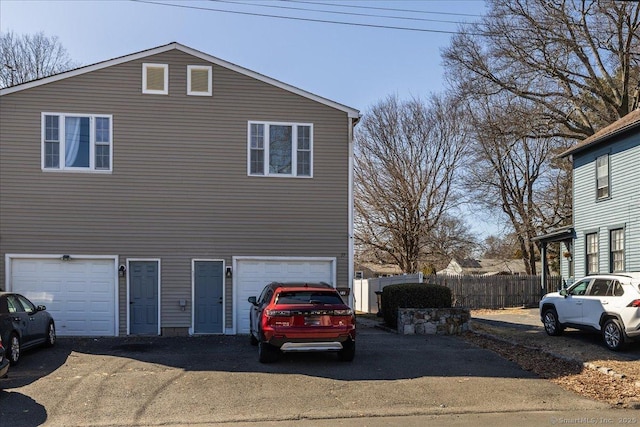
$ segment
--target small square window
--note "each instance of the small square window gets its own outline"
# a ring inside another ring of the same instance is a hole
[[[212,66],[203,66],[189,65],[187,68],[187,94],[194,96],[212,96]]]
[[[143,93],[148,94],[161,94],[165,95],[168,94],[168,64],[157,64],[143,63],[142,83]]]

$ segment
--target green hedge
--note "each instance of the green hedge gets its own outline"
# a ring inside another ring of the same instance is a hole
[[[451,290],[445,286],[430,284],[409,283],[401,284],[389,285],[383,288],[382,297],[382,310],[384,319],[387,326],[394,328],[397,326],[397,314],[399,308],[451,308],[452,304]]]

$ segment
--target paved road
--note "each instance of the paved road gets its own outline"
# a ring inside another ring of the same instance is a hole
[[[258,364],[255,347],[250,346],[247,337],[150,338],[60,339],[56,347],[24,354],[20,365],[11,369],[9,378],[0,381],[0,422],[3,427],[58,426],[122,426],[209,425],[213,424],[298,426],[351,425],[363,426],[440,424],[546,425],[573,417],[593,417],[634,415],[575,395],[529,373],[489,351],[472,346],[457,337],[435,336],[401,336],[360,325],[357,355],[353,363],[338,362],[334,354],[307,354],[287,355],[278,363],[267,365]]]
[[[511,309],[473,312],[473,318],[482,320],[503,322],[503,326],[506,326],[523,329],[529,329],[532,327],[540,328],[542,331],[543,325],[540,318],[539,309],[537,308],[529,308],[525,309]]]

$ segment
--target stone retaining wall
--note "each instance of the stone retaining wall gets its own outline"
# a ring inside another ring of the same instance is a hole
[[[409,334],[426,335],[432,334],[447,335],[457,335],[469,329],[470,311],[468,308],[426,308],[422,309],[400,308],[398,311],[398,316],[397,333],[405,335]]]

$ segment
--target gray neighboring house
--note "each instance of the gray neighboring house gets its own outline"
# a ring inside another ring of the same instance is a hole
[[[554,241],[561,241],[561,275],[570,282],[592,273],[607,273],[629,271],[640,271],[640,167],[640,110],[637,109],[564,152],[560,157],[570,157],[573,165],[573,224],[538,238],[545,244]]]
[[[258,294],[266,283],[275,280],[326,281],[338,287],[349,287],[353,276],[352,179],[353,129],[359,118],[359,111],[181,45],[173,43],[0,90],[0,264],[0,288],[25,294],[39,304],[45,304],[56,319],[59,336],[243,334],[248,332],[249,296]]]
[[[459,259],[452,258],[446,268],[437,272],[438,275],[481,275],[485,276],[500,275],[526,275],[526,268],[523,260],[519,259]]]
[[[404,274],[397,264],[380,263],[372,262],[358,262],[356,261],[354,265],[355,273],[355,279],[364,279],[394,276]]]

